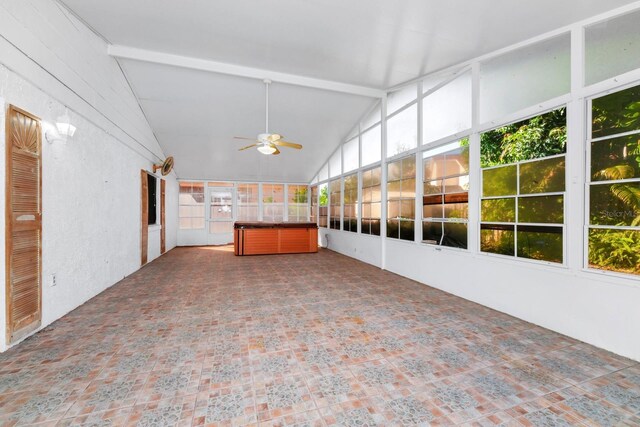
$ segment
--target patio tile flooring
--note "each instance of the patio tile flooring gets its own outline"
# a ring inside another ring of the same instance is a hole
[[[324,249],[314,254],[235,258],[230,247],[176,248],[0,356],[0,425],[80,426],[234,426],[407,426],[411,425],[518,426],[640,426],[640,364],[435,289]]]

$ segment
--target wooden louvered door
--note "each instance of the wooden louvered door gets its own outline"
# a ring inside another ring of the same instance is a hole
[[[148,179],[146,170],[141,170],[141,265],[145,265],[147,263],[148,243],[148,211],[149,207],[148,198]]]
[[[9,106],[6,118],[6,289],[7,340],[9,343],[17,341],[40,326],[42,309],[41,262],[42,209],[41,196],[41,125],[39,119],[13,106]]]
[[[166,235],[165,212],[165,186],[166,182],[163,178],[160,182],[160,205],[161,213],[160,217],[161,223],[161,254],[164,254],[166,251]]]

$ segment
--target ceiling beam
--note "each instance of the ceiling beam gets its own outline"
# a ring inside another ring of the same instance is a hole
[[[326,90],[374,98],[383,98],[387,93],[379,89],[314,78],[231,64],[191,57],[170,54],[161,52],[118,45],[108,45],[108,54],[113,57],[147,62],[216,73],[243,77],[261,80],[268,79],[275,82]]]

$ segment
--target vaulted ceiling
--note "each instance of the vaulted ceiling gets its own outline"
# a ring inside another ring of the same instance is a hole
[[[175,156],[179,178],[308,182],[355,123],[375,101],[375,92],[410,79],[481,55],[629,3],[635,0],[548,0],[526,1],[500,0],[393,0],[128,0],[62,0],[64,4],[111,44],[141,49],[149,55],[119,55],[119,60],[163,150]],[[279,156],[264,156],[253,150],[238,152],[243,143],[232,139],[233,135],[254,136],[264,130],[264,86],[261,79],[275,73],[286,73],[282,79],[275,78],[270,91],[270,129],[304,145],[303,151],[286,150]],[[179,66],[148,59],[158,52],[186,57]],[[225,64],[241,66],[236,74],[233,67],[225,68]],[[204,66],[188,67],[199,60]]]

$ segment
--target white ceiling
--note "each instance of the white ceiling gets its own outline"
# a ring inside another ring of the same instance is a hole
[[[282,147],[280,156],[264,156],[254,149],[239,152],[238,148],[251,144],[251,141],[235,140],[233,136],[254,137],[265,131],[265,87],[262,81],[129,60],[121,60],[122,66],[165,153],[173,155],[176,162],[176,170],[180,178],[223,180],[309,182],[324,161],[362,114],[374,101],[370,98],[277,83],[270,84],[269,131],[283,134],[287,140],[304,144],[302,151]]]
[[[108,0],[61,0],[76,14],[111,43],[155,51],[381,89],[475,57],[629,3],[636,0],[446,0]],[[369,98],[281,84],[272,86],[273,130],[305,146],[302,152],[285,151],[280,157],[264,157],[255,152],[236,153],[232,136],[237,134],[251,136],[263,130],[264,108],[262,85],[260,81],[120,59],[164,152],[175,155],[180,178],[308,181],[357,120],[374,101]]]

